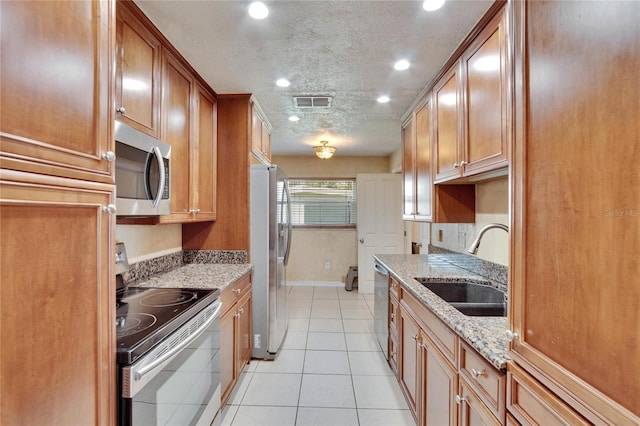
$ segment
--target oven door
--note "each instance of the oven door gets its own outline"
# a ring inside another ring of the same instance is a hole
[[[210,425],[218,413],[220,406],[220,334],[219,318],[221,302],[218,300],[202,311],[135,363],[121,368],[120,399],[120,425]]]

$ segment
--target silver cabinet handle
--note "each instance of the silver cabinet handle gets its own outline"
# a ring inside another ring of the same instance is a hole
[[[126,112],[126,108],[122,106],[120,107],[116,110],[118,113],[125,114]]]
[[[458,168],[460,167],[460,163],[456,162],[454,164],[453,162],[453,166],[454,168]]]
[[[111,162],[115,161],[116,157],[115,153],[112,151],[108,151],[104,153],[103,153],[101,157],[106,160],[106,161]]]
[[[507,340],[511,342],[512,341],[519,339],[519,334],[510,330],[506,330],[506,334]]]
[[[415,341],[417,341],[418,337],[417,333],[416,335],[411,336],[411,339]]]
[[[395,313],[391,313],[390,317],[391,321],[394,321],[395,319]]]
[[[461,168],[462,167],[468,164],[469,163],[465,161],[461,161],[459,164]]]
[[[240,308],[239,310],[239,314],[243,314],[244,312],[244,308]]]
[[[237,294],[240,294],[241,290],[242,289],[233,289],[232,291]]]
[[[460,395],[456,395],[455,397],[455,401],[457,404],[461,404],[464,400],[465,402],[465,398],[461,397]]]
[[[113,204],[108,204],[107,206],[103,206],[102,209],[102,211],[111,215],[115,214],[117,210],[115,205]]]
[[[486,374],[484,370],[479,371],[472,368],[471,371],[471,375],[475,378],[477,379],[478,377],[483,376]]]

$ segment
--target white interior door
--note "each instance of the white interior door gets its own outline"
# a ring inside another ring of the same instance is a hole
[[[404,225],[402,218],[402,186],[401,174],[387,174],[358,174],[356,179],[357,187],[358,272],[358,292],[363,293],[374,293],[373,254],[403,254],[405,246]]]

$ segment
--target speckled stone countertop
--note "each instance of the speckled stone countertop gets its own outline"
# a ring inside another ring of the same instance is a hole
[[[450,327],[465,341],[497,368],[504,371],[508,360],[507,349],[508,343],[506,337],[507,321],[506,317],[473,317],[464,315],[427,289],[416,281],[414,277],[427,277],[454,281],[463,279],[467,281],[487,283],[495,286],[499,286],[487,278],[466,270],[447,262],[447,254],[433,254],[431,255],[375,255],[374,257],[384,266],[415,296]]]
[[[222,291],[246,274],[252,270],[252,265],[247,263],[241,264],[223,264],[217,263],[213,264],[195,263],[185,265],[164,273],[150,277],[141,281],[129,284],[130,287],[180,288],[217,288]]]

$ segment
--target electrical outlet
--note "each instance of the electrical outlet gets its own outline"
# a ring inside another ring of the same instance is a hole
[[[325,264],[325,268],[326,270],[330,270],[331,269],[331,265],[330,261],[326,261]]]
[[[438,231],[437,229],[437,241],[442,242],[443,240],[443,230],[439,229]]]
[[[254,334],[254,345],[252,345],[256,348],[261,348],[261,335],[259,334]]]

